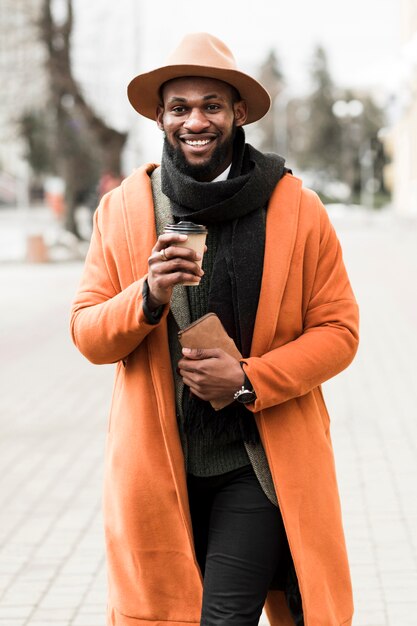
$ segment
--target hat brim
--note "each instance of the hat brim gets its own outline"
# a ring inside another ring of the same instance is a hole
[[[228,83],[237,89],[242,99],[246,101],[248,110],[247,124],[257,121],[267,113],[271,104],[271,99],[269,94],[260,83],[245,73],[235,70],[187,64],[188,65],[168,65],[149,72],[138,75],[128,84],[128,97],[131,104],[138,113],[152,120],[156,119],[157,106],[161,104],[160,93],[160,87],[166,82],[176,78],[197,76],[216,79]]]

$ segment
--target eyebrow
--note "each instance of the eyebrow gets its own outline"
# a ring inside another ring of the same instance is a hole
[[[183,97],[177,96],[172,96],[169,100],[168,102],[171,103],[175,101],[185,103],[187,102],[187,99]],[[222,97],[217,94],[209,94],[203,97],[203,101],[206,101],[214,99],[223,99]]]

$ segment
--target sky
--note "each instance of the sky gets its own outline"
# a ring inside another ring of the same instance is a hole
[[[389,93],[395,92],[399,73],[400,53],[400,0],[290,0],[245,0],[216,3],[201,3],[194,0],[185,0],[152,2],[139,0],[120,0],[116,3],[104,3],[100,0],[74,0],[77,26],[74,41],[76,72],[80,79],[90,90],[91,98],[108,119],[118,127],[134,129],[138,138],[133,159],[157,160],[160,152],[160,137],[153,122],[138,119],[126,98],[126,85],[135,74],[163,65],[167,56],[187,32],[207,31],[219,37],[232,49],[240,70],[254,74],[271,49],[275,51],[281,65],[289,93],[306,93],[309,88],[309,70],[312,53],[318,43],[327,49],[330,69],[336,83],[343,87],[371,88],[383,99]]]
[[[163,1],[158,3],[160,9],[154,28],[142,29],[141,36],[145,38],[143,49],[143,64],[151,66],[157,55],[161,62],[183,33],[202,30],[211,32],[226,42],[244,67],[254,69],[267,54],[270,49],[275,49],[282,63],[288,82],[295,88],[302,90],[305,85],[311,51],[320,42],[329,52],[330,67],[336,79],[349,84],[368,83],[387,79],[386,66],[396,54],[399,44],[400,24],[398,8],[400,4],[399,0],[298,0],[285,1],[279,0],[241,0],[237,2],[224,2],[213,10],[208,5],[190,0],[181,0],[173,4]],[[151,3],[143,3],[145,23],[151,25],[154,11]],[[155,31],[161,33],[157,42]]]

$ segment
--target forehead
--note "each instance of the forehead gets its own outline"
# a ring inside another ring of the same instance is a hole
[[[177,97],[182,98],[192,98],[205,97],[209,95],[213,95],[227,99],[232,99],[232,88],[229,84],[217,79],[198,77],[183,77],[168,81],[162,85],[161,90],[162,97],[164,101]]]

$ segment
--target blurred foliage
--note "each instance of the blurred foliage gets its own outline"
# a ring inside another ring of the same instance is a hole
[[[48,174],[56,174],[56,163],[54,157],[52,144],[51,140],[52,136],[52,132],[50,120],[44,110],[40,111],[32,111],[25,112],[19,121],[19,127],[20,133],[26,145],[26,151],[25,156],[35,175]]]
[[[295,166],[301,170],[311,184],[325,197],[335,201],[343,199],[352,202],[361,196],[363,201],[365,186],[372,187],[372,196],[384,205],[389,199],[384,183],[384,167],[388,161],[383,144],[379,138],[379,132],[385,125],[384,110],[376,104],[370,93],[341,89],[333,81],[324,47],[318,46],[313,53],[311,64],[311,91],[304,97],[290,97],[283,87],[285,82],[276,56],[269,55],[262,66],[258,77],[267,76],[274,80],[275,98],[274,109],[265,118],[263,131],[268,140],[264,141],[263,148],[283,153],[289,166]],[[349,102],[360,101],[361,113],[354,115],[336,116],[333,105],[339,101]],[[270,89],[273,81],[263,83]],[[269,68],[269,73],[265,74],[265,68]],[[343,198],[342,187],[346,190]]]
[[[337,100],[336,89],[329,72],[326,54],[322,47],[318,47],[313,56],[311,72],[313,91],[306,98],[301,100],[300,104],[302,108],[301,119],[307,119],[301,128],[304,138],[302,142],[296,142],[292,151],[298,166],[304,169],[311,169],[326,170],[331,178],[340,176],[340,164],[341,128],[339,121],[332,113],[333,104]],[[290,130],[290,136],[300,128],[296,123]],[[300,114],[295,111],[295,116],[290,120],[300,118]],[[301,150],[296,148],[301,145]]]
[[[259,72],[259,80],[269,93],[273,101],[277,98],[284,88],[283,75],[280,63],[274,51],[271,50],[264,62],[261,66]],[[279,128],[276,127],[277,120],[273,106],[270,110],[263,118],[257,122],[258,130],[260,130],[259,149],[265,152],[280,152],[279,139]]]

